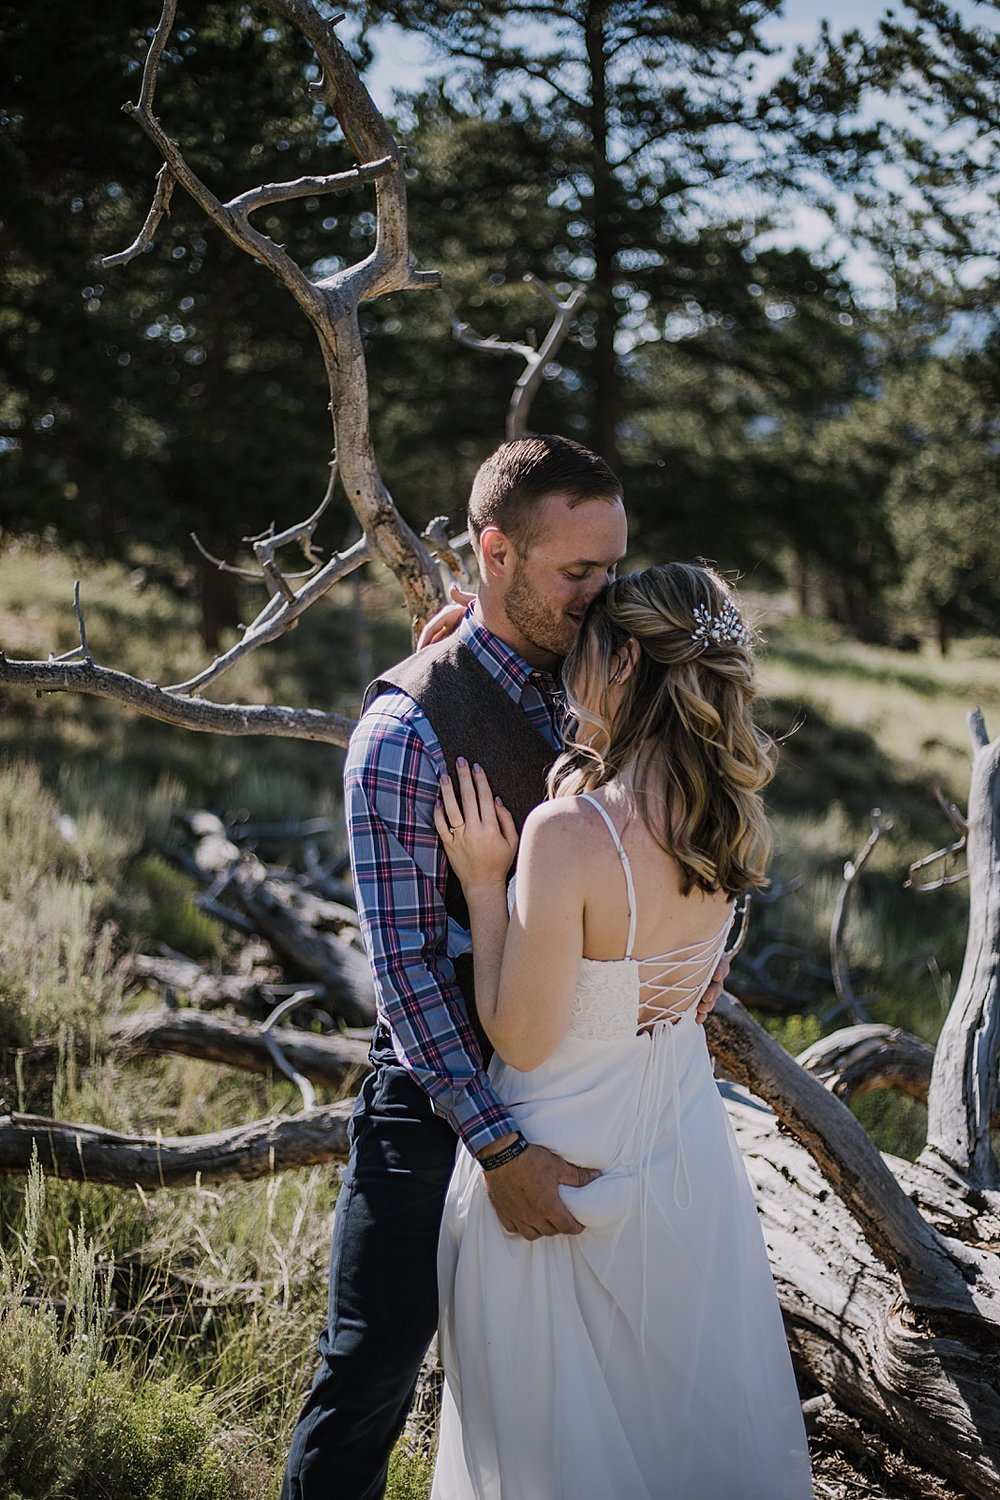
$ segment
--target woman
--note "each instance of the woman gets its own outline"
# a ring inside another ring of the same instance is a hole
[[[564,671],[568,702],[580,730],[550,775],[550,797],[525,823],[510,919],[505,882],[518,840],[509,813],[494,801],[482,770],[458,764],[458,788],[444,780],[436,825],[468,898],[479,1014],[497,1050],[490,1075],[526,1137],[601,1173],[588,1187],[561,1190],[584,1232],[527,1241],[504,1230],[488,1201],[479,1165],[463,1155],[449,1189],[440,1245],[441,1349],[446,1378],[433,1500],[801,1500],[812,1495],[804,1429],[781,1318],[748,1179],[716,1086],[695,1008],[724,947],[738,894],[764,884],[770,837],[759,792],[772,775],[772,746],[750,718],[754,688],[751,640],[724,580],[706,569],[671,563],[619,580],[592,604]]]

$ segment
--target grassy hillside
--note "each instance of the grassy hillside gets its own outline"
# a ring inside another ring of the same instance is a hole
[[[83,1496],[93,1432],[122,1454],[120,1494],[265,1499],[274,1494],[287,1435],[312,1365],[313,1340],[321,1322],[336,1174],[316,1168],[256,1183],[154,1194],[50,1182],[33,1186],[0,1178],[0,1364],[46,1375],[3,1385],[0,1433],[53,1423],[56,1471],[18,1472],[0,1437],[0,1497]],[[12,1104],[132,1131],[203,1132],[299,1104],[291,1086],[178,1058],[111,1067],[99,1042],[107,1019],[152,997],[126,993],[120,959],[130,945],[160,942],[224,963],[231,939],[193,905],[193,887],[163,859],[175,806],[206,806],[268,820],[337,812],[341,755],[328,747],[271,740],[216,740],[136,719],[97,701],[5,692],[0,704],[0,1048],[60,1031],[63,1061],[45,1078],[7,1068],[3,1091]],[[777,936],[822,959],[843,861],[864,842],[870,807],[880,806],[897,820],[864,876],[849,945],[860,988],[875,994],[872,1015],[934,1037],[960,965],[967,897],[962,885],[923,895],[902,888],[908,862],[950,839],[933,798],[935,784],[963,804],[968,762],[966,711],[979,702],[994,733],[1000,732],[1000,656],[984,647],[961,646],[952,660],[860,648],[813,624],[778,618],[764,628],[770,644],[762,672],[770,726],[787,738],[771,801],[778,842],[775,874],[789,894],[755,909],[752,946]],[[319,608],[279,644],[253,656],[224,683],[227,698],[357,708],[360,617],[377,667],[407,649],[404,615],[392,584],[378,579]],[[162,682],[180,679],[201,663],[194,601],[144,577],[89,566],[80,570],[91,645],[100,660]],[[71,558],[23,549],[0,555],[0,645],[9,656],[43,656],[75,644]],[[922,1111],[907,1102],[871,1095],[858,1109],[884,1146],[918,1148]],[[825,993],[816,1014],[770,1025],[793,1050],[839,1022]],[[393,1480],[396,1500],[426,1494],[426,1465],[401,1453]],[[187,1434],[159,1489],[146,1480],[171,1429]],[[72,1037],[89,1039],[89,1062],[79,1063]]]

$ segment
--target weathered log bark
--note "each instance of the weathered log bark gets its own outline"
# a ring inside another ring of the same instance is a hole
[[[937,1044],[928,1098],[928,1133],[924,1161],[940,1170],[957,1172],[962,1179],[985,1190],[1000,1191],[1000,1170],[990,1140],[991,1122],[998,1108],[1000,1039],[1000,737],[990,745],[981,712],[970,714],[973,760],[968,813],[968,857],[970,896],[969,930],[964,963],[958,987]]]
[[[163,1187],[216,1183],[232,1179],[252,1180],[288,1169],[341,1160],[347,1155],[347,1124],[355,1101],[347,1100],[289,1117],[260,1120],[216,1133],[186,1137],[154,1137],[126,1135],[92,1125],[18,1114],[0,1119],[0,1173],[26,1173],[36,1151],[43,1173],[74,1181],[97,1182],[155,1190]]]
[[[816,1398],[823,1403],[823,1409],[817,1411],[810,1422],[804,1403],[804,1412],[807,1416],[807,1430],[814,1439],[819,1456],[819,1473],[824,1474],[823,1450],[836,1454],[834,1467],[829,1475],[833,1487],[817,1485],[818,1495],[874,1497],[883,1493],[882,1486],[887,1482],[893,1486],[892,1494],[905,1494],[915,1500],[967,1500],[966,1491],[959,1491],[919,1465],[896,1444],[882,1439],[870,1423],[863,1423],[840,1410],[829,1397]],[[841,1481],[840,1472],[844,1454],[858,1471]],[[877,1492],[872,1484],[859,1483],[862,1474],[869,1475],[879,1486]]]
[[[875,1023],[866,1023],[843,1028],[822,1038],[799,1054],[796,1060],[839,1098],[845,1102],[872,1089],[893,1089],[926,1104],[935,1049],[928,1043],[898,1028]]]
[[[969,1494],[991,1500],[1000,1495],[1000,1332],[995,1295],[991,1320],[953,1280],[951,1301],[936,1295],[930,1307],[903,1291],[899,1280],[858,1233],[856,1223],[810,1155],[779,1124],[777,1117],[737,1086],[722,1085],[727,1107],[753,1185],[793,1356],[842,1407],[875,1424],[937,1472],[960,1484]],[[885,1170],[905,1180],[919,1199],[920,1180],[908,1164],[888,1160]]]
[[[103,1042],[108,1054],[122,1062],[153,1055],[183,1055],[268,1076],[275,1072],[274,1060],[261,1029],[243,1020],[206,1015],[198,1010],[159,1007],[126,1017],[108,1029]],[[287,1027],[271,1029],[270,1035],[292,1067],[315,1084],[338,1089],[358,1080],[368,1069],[368,1043],[360,1038],[337,1034],[322,1036]],[[19,1056],[26,1069],[54,1066],[63,1045],[58,1038],[46,1038],[20,1050]]]
[[[261,934],[284,960],[325,987],[336,1011],[348,1026],[371,1025],[375,1016],[374,990],[369,963],[363,951],[353,943],[357,935],[356,913],[298,891],[294,886],[270,877],[262,863],[253,859],[242,863],[233,871],[228,888]],[[337,932],[321,931],[300,914],[304,906],[314,923],[324,919],[339,928]]]

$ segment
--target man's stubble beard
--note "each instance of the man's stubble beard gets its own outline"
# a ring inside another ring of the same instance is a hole
[[[513,625],[530,644],[560,658],[565,657],[574,643],[578,629],[577,622],[569,620],[561,611],[550,606],[528,580],[523,564],[519,560],[504,601],[505,612]]]

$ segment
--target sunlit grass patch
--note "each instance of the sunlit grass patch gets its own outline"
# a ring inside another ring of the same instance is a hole
[[[964,799],[967,788],[970,745],[967,719],[970,709],[981,706],[993,734],[1000,733],[1000,658],[994,642],[960,641],[945,659],[926,641],[918,653],[906,653],[854,642],[815,622],[785,621],[767,627],[768,642],[760,671],[764,695],[782,702],[790,718],[800,706],[807,720],[818,717],[841,732],[856,731],[869,740],[899,775],[931,784],[939,781],[952,796]],[[794,737],[788,750],[795,755]]]

